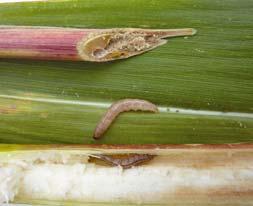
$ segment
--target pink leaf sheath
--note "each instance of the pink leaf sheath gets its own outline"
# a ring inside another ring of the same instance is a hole
[[[72,29],[55,28],[39,27],[5,27],[0,29],[0,56],[8,58],[25,58],[36,59],[59,60],[72,60],[76,61],[81,59],[78,54],[76,46],[81,39],[85,37],[90,33],[88,30]]]
[[[155,48],[167,42],[164,38],[179,36],[193,35],[197,32],[193,29],[170,29],[158,30],[133,28],[113,29],[90,29],[72,28],[50,27],[36,27],[14,26],[0,26],[0,58],[22,58],[46,60],[60,60],[83,61],[103,62],[126,58],[140,54]]]

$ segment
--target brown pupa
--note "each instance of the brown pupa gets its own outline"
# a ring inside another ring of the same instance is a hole
[[[111,124],[114,120],[120,113],[133,110],[134,111],[140,110],[143,111],[158,112],[158,110],[157,106],[150,102],[145,100],[135,99],[123,99],[111,105],[111,106],[102,118],[101,120],[96,127],[95,130],[93,138],[96,139],[100,139],[101,137],[108,128],[109,128]]]

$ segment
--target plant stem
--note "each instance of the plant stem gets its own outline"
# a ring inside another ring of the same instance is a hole
[[[92,61],[101,62],[127,58],[133,56],[143,53],[168,42],[162,38],[181,36],[194,35],[197,31],[193,29],[178,29],[160,30],[138,29],[127,28],[125,29],[87,29],[51,27],[31,27],[9,26],[2,26],[0,29],[0,58],[24,58],[48,60],[61,60],[84,61]]]

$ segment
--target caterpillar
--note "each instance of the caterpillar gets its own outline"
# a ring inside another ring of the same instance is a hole
[[[157,106],[152,103],[145,100],[135,99],[123,99],[111,105],[111,106],[102,118],[101,120],[96,127],[95,130],[93,137],[95,139],[100,139],[104,133],[110,126],[115,119],[120,113],[133,110],[134,111],[140,110],[143,111],[158,112],[158,110]]]

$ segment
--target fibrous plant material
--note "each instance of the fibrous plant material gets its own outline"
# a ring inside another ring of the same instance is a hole
[[[103,29],[88,29],[68,28],[46,27],[33,27],[11,26],[2,26],[0,29],[0,58],[27,58],[34,59],[57,60],[89,61],[102,62],[126,58],[140,54],[164,44],[168,41],[163,38],[171,37],[194,35],[197,31],[194,29],[170,29],[158,30],[133,28]]]
[[[126,204],[149,204],[162,205],[170,203],[177,205],[241,205],[253,205],[253,144],[202,145],[196,145],[71,145],[0,145],[0,204],[8,202],[38,204],[48,201],[46,205],[80,205],[100,203],[104,205],[113,203],[117,205]],[[156,155],[151,161],[136,165],[124,171],[120,165],[115,167],[92,160],[100,155],[109,156],[133,156],[147,154],[151,156]]]
[[[140,110],[143,111],[158,112],[158,110],[157,106],[152,103],[145,100],[135,99],[124,99],[112,104],[112,105],[105,114],[102,118],[100,122],[98,124],[95,129],[94,135],[94,139],[100,139],[103,134],[110,126],[111,124],[114,120],[120,113],[133,110],[134,111]]]

